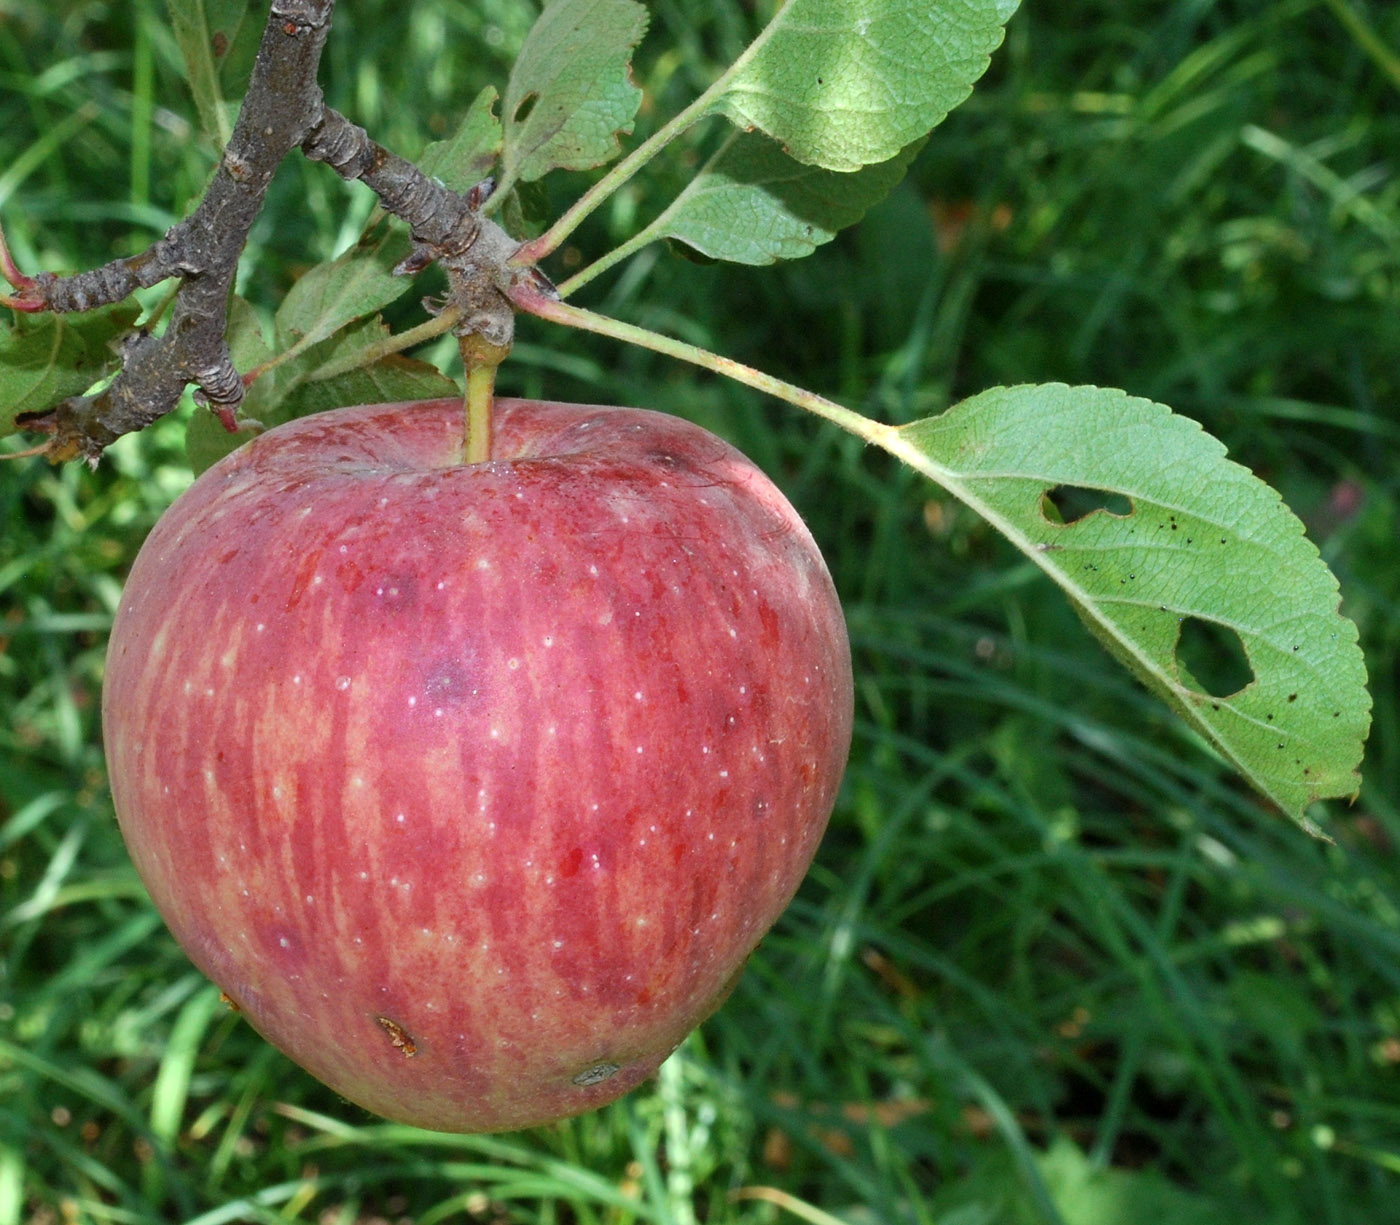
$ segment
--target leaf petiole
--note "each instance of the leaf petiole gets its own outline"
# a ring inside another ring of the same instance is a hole
[[[510,288],[509,296],[514,305],[525,312],[547,320],[639,346],[703,368],[805,409],[876,445],[889,448],[898,432],[896,428],[870,419],[836,402],[742,363],[696,346],[605,315],[568,304],[545,292],[527,279]]]

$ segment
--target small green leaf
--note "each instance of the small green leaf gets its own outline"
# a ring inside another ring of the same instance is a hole
[[[967,97],[1003,38],[1003,25],[1016,5],[1007,0],[788,0],[730,70],[709,108],[745,129],[759,128],[777,140],[799,161],[841,172],[888,161],[911,142],[924,135]]]
[[[353,404],[409,401],[461,395],[459,386],[428,363],[396,353],[375,359],[373,355],[391,333],[378,317],[356,321],[254,380],[238,414],[250,427],[230,435],[211,412],[197,412],[191,417],[186,436],[186,453],[195,472],[200,473],[263,430],[312,413]],[[231,311],[230,348],[240,369],[252,368],[265,359],[261,332],[251,308],[244,304]]]
[[[250,20],[248,0],[167,0],[173,31],[186,65],[187,77],[206,137],[222,150],[231,134],[238,103],[227,98],[226,87],[242,88],[262,34],[263,18],[255,14]]]
[[[500,154],[502,139],[502,126],[493,109],[499,97],[494,86],[488,86],[479,93],[455,133],[447,139],[428,145],[417,161],[418,167],[426,174],[436,178],[452,191],[465,192],[487,177]]]
[[[553,169],[583,170],[600,165],[618,155],[618,134],[630,133],[642,94],[632,83],[629,69],[631,53],[646,32],[647,11],[633,0],[556,0],[547,5],[529,34],[514,65],[504,99],[503,187],[539,178]]]
[[[735,133],[639,239],[675,238],[711,258],[756,265],[806,256],[845,227],[856,223],[901,180],[923,140],[915,142],[891,160],[846,175],[795,162],[768,138],[756,133]]]
[[[349,324],[370,315],[399,298],[412,286],[411,278],[393,275],[394,266],[408,251],[408,240],[401,230],[382,220],[355,245],[334,259],[314,266],[297,280],[279,306],[275,319],[278,346],[308,347],[322,341]]]
[[[14,433],[16,416],[48,410],[64,398],[87,391],[118,364],[113,342],[133,328],[141,310],[128,301],[78,315],[20,315],[11,326],[0,325],[0,434]]]
[[[978,511],[1056,581],[1094,634],[1263,793],[1302,826],[1317,833],[1303,810],[1316,799],[1353,795],[1371,708],[1356,627],[1340,614],[1337,581],[1275,491],[1226,457],[1220,442],[1163,406],[1111,390],[1055,385],[995,389],[958,404],[943,415],[900,428],[881,444]],[[1237,636],[1254,677],[1236,693],[1216,696],[1203,690],[1177,658],[1182,626],[1192,618]],[[1063,491],[1101,497],[1106,507],[1076,517],[1060,514],[1050,498]]]

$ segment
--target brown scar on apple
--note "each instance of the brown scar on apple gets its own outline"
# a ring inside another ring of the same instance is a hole
[[[220,1001],[231,1011],[235,1013],[242,1013],[242,1007],[226,990],[220,989]]]
[[[572,1078],[572,1083],[582,1087],[592,1086],[612,1078],[621,1069],[618,1064],[608,1061],[601,1061],[591,1065]]]
[[[391,1019],[383,1016],[377,1016],[376,1020],[389,1036],[394,1047],[400,1049],[406,1057],[413,1057],[417,1052],[416,1044],[403,1027]]]

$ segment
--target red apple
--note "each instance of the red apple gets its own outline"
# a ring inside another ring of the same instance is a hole
[[[259,437],[202,475],[155,527],[134,564],[112,633],[103,709],[112,790],[122,833],[154,901],[189,956],[269,1040],[348,1099],[391,1118],[449,1131],[503,1130],[547,1122],[598,1106],[637,1085],[721,1002],[748,955],[794,894],[828,820],[848,753],[853,701],[849,647],[839,604],[818,549],[793,508],[752,462],[708,432],[674,417],[630,409],[500,399],[491,462],[462,464],[460,402],[368,406],[315,415]]]

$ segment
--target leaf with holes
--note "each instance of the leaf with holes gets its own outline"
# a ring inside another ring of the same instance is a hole
[[[741,128],[765,131],[802,162],[841,172],[891,160],[908,144],[927,133],[968,96],[1003,37],[1003,26],[1017,6],[1009,0],[963,0],[934,4],[912,0],[785,0],[777,14],[720,80],[707,111],[724,114]]]
[[[503,186],[536,179],[554,169],[582,170],[600,165],[618,155],[618,133],[630,133],[642,96],[630,78],[630,57],[647,27],[647,11],[633,0],[556,0],[547,5],[529,34],[513,68],[504,98]]]
[[[847,226],[854,224],[899,182],[923,141],[916,141],[891,160],[846,175],[794,162],[770,139],[758,133],[734,134],[653,223],[629,243],[629,247],[662,238],[676,239],[712,258],[757,265],[806,256]]]
[[[1315,800],[1353,794],[1371,711],[1356,627],[1340,614],[1338,583],[1277,493],[1226,456],[1224,446],[1194,423],[1157,404],[1111,390],[1053,385],[993,389],[963,402],[942,415],[890,431],[876,440],[983,515],[1058,583],[1093,633],[1262,792],[1303,827],[1318,832],[1304,811]],[[1237,648],[1245,663],[1236,692],[1212,692],[1201,662],[1186,659],[1182,629],[1202,622],[1214,632],[1216,654]]]

